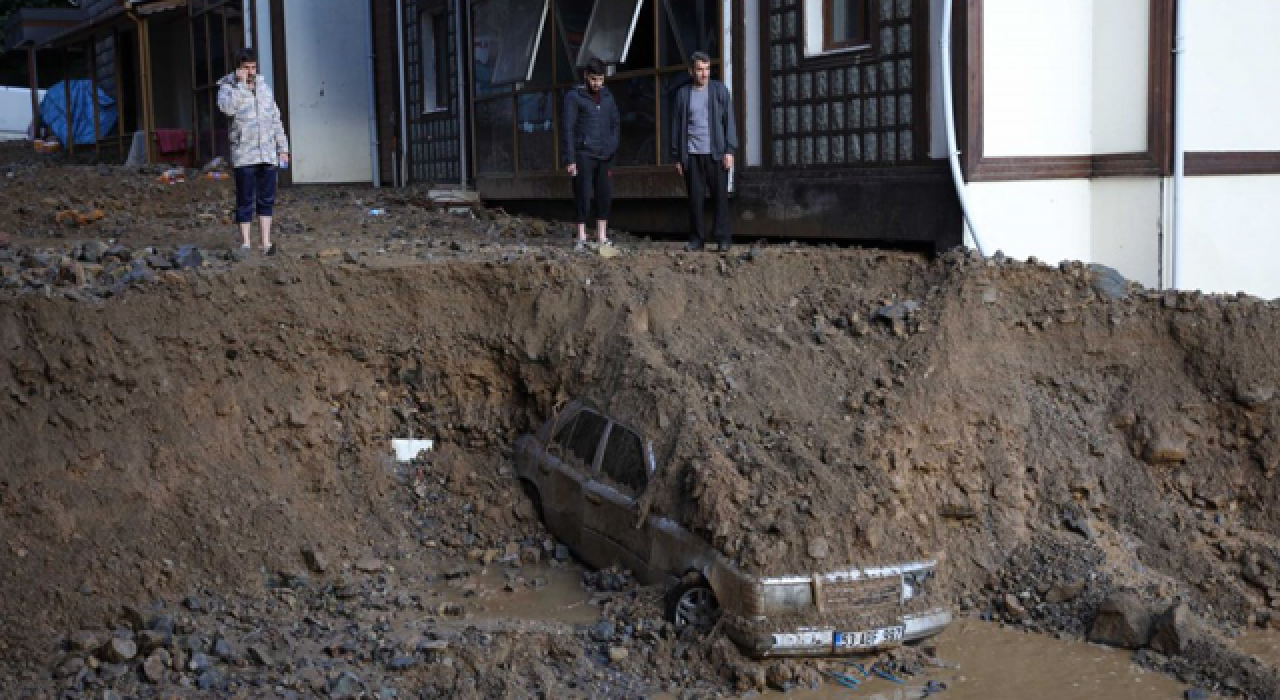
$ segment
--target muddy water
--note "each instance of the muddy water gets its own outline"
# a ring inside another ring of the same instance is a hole
[[[819,690],[785,694],[771,693],[764,697],[794,700],[831,700],[837,698],[856,698],[860,700],[917,700],[923,697],[925,683],[930,680],[945,683],[946,690],[928,697],[940,700],[1120,700],[1174,700],[1183,698],[1187,686],[1165,676],[1144,670],[1131,663],[1129,653],[1079,642],[1060,641],[1044,635],[1032,635],[980,621],[964,619],[956,622],[936,640],[939,659],[956,668],[934,668],[925,676],[899,685],[879,678],[865,682],[856,689],[848,689],[831,682]]]
[[[1280,631],[1274,630],[1252,630],[1234,640],[1235,646],[1243,652],[1256,656],[1265,663],[1276,665],[1280,665]]]
[[[765,698],[796,700],[829,700],[851,698],[862,700],[917,700],[925,696],[925,682],[936,681],[946,684],[946,690],[927,696],[941,700],[1135,700],[1174,700],[1183,698],[1188,686],[1130,663],[1130,653],[1076,641],[1060,641],[1044,635],[1033,635],[977,620],[961,619],[934,641],[939,659],[948,667],[931,669],[926,675],[900,684],[875,677],[852,690],[830,680],[821,689],[763,694]],[[454,602],[466,607],[468,621],[591,623],[598,619],[599,611],[581,585],[581,570],[571,567],[530,567],[514,573],[495,567],[464,579],[433,584],[428,591],[432,602]],[[1240,638],[1239,647],[1267,659],[1280,659],[1280,632],[1259,632]],[[825,662],[833,668],[841,668],[839,662]]]

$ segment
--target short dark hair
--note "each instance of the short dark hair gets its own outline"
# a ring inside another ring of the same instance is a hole
[[[594,57],[588,60],[584,68],[584,72],[585,74],[605,76],[606,74],[605,64],[599,59]]]
[[[237,55],[237,67],[246,63],[257,63],[257,55],[253,48],[244,48],[239,51]]]
[[[701,62],[711,64],[711,57],[705,52],[701,51],[695,51],[690,58],[690,67],[697,63]]]

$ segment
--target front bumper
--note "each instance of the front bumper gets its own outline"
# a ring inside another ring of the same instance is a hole
[[[803,627],[760,633],[758,625],[750,625],[757,630],[750,632],[729,624],[729,633],[747,653],[758,658],[789,656],[830,656],[864,654],[927,638],[942,632],[952,620],[952,614],[948,608],[935,608],[929,610],[905,614],[894,620],[883,620],[884,624],[869,626],[861,624]]]

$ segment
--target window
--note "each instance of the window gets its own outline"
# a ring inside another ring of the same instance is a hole
[[[431,112],[449,109],[448,32],[447,15],[443,12],[422,12],[419,23],[422,57],[422,71],[424,112]]]
[[[832,51],[862,47],[870,44],[870,0],[822,0],[823,20],[823,51]]]
[[[606,64],[618,65],[626,61],[634,31],[640,16],[642,0],[615,0],[607,2],[597,2],[588,25],[581,50],[575,62],[580,69],[592,58],[597,58]]]
[[[635,433],[615,424],[610,433],[601,469],[607,477],[618,485],[624,486],[635,495],[643,492],[647,484],[648,476],[643,446],[641,440]]]
[[[491,80],[494,85],[525,82],[533,78],[534,61],[543,37],[548,11],[549,0],[510,0],[499,37],[500,42]]]
[[[600,415],[588,410],[583,410],[576,419],[573,433],[568,445],[569,453],[581,461],[584,466],[589,467],[593,464],[596,452],[606,427],[606,422]]]

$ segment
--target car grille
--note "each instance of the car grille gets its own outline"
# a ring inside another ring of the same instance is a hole
[[[863,608],[891,604],[897,604],[901,601],[902,589],[901,577],[894,576],[881,578],[849,580],[835,580],[825,579],[820,582],[823,603],[819,608],[831,612]]]

